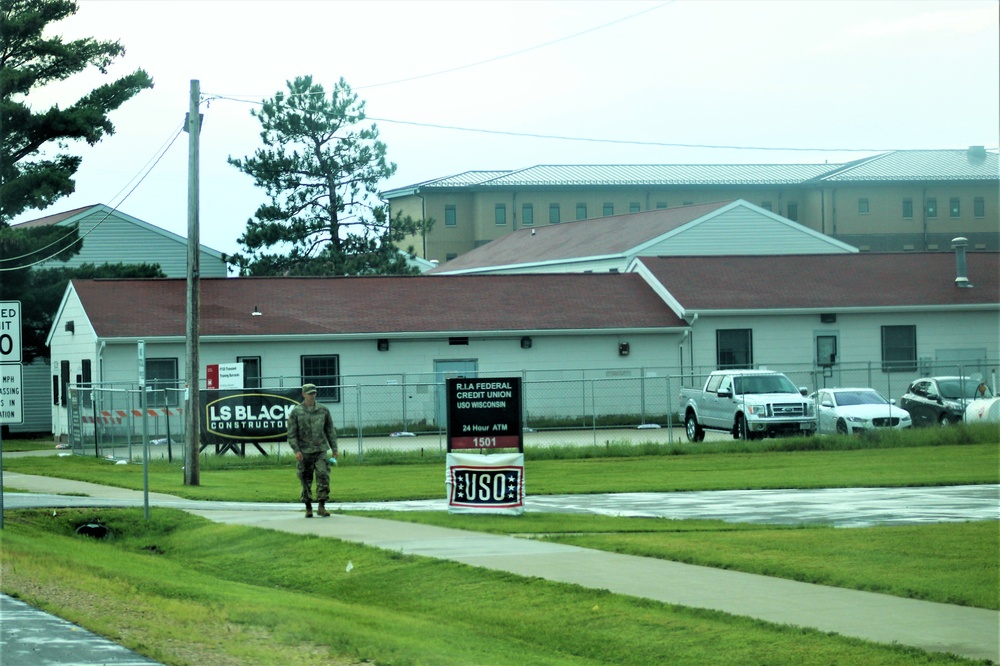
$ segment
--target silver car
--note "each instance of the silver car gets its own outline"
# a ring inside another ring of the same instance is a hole
[[[905,410],[895,406],[894,401],[888,401],[875,390],[868,388],[832,388],[819,390],[812,395],[817,413],[819,434],[856,434],[867,431],[888,428],[902,429],[912,427],[911,415]]]

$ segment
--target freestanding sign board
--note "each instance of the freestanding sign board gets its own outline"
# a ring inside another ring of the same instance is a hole
[[[509,378],[455,378],[447,380],[448,422],[447,426],[448,442],[446,485],[450,513],[499,513],[521,515],[524,510],[524,463],[521,412],[521,385],[519,377]],[[516,449],[517,453],[483,453],[497,449]],[[471,450],[477,453],[456,452]]]

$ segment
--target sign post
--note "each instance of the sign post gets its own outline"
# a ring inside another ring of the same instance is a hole
[[[21,305],[20,301],[0,301],[0,529],[3,529],[4,505],[3,507],[2,444],[2,425],[19,424],[23,423],[22,388],[22,342]]]
[[[524,463],[521,415],[521,381],[519,377],[507,378],[452,378],[447,380],[448,436],[446,486],[450,513],[496,513],[522,515],[524,510]],[[499,449],[516,449],[517,453],[484,453]],[[464,453],[471,450],[477,453]]]

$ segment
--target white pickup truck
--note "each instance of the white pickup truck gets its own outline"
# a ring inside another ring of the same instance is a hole
[[[692,443],[704,440],[706,429],[731,432],[735,439],[755,439],[782,434],[814,434],[817,424],[814,402],[805,396],[808,392],[806,388],[797,388],[784,374],[766,370],[724,370],[710,373],[702,389],[682,388],[679,397],[679,414],[683,415],[687,437]]]

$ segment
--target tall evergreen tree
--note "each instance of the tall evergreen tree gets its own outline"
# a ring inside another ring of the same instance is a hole
[[[115,130],[107,115],[143,90],[153,87],[152,79],[142,68],[99,87],[62,109],[58,104],[36,112],[28,101],[32,92],[47,85],[61,81],[92,67],[105,74],[111,63],[126,52],[120,43],[87,38],[64,42],[61,36],[42,36],[49,26],[76,13],[79,5],[72,0],[0,0],[0,230],[8,226],[11,219],[28,209],[44,209],[58,199],[72,193],[76,187],[73,178],[81,163],[81,157],[63,152],[47,156],[43,150],[50,145],[62,152],[69,142],[83,140],[92,146]]]
[[[367,124],[363,103],[342,78],[329,94],[308,75],[287,83],[287,93],[279,92],[251,114],[261,122],[263,147],[244,159],[228,158],[229,163],[252,177],[257,186],[264,189],[271,201],[259,207],[239,240],[244,250],[229,259],[242,275],[414,274],[395,245],[425,224],[406,217],[389,218],[388,207],[379,197],[378,183],[394,174],[397,166],[388,160],[375,123]]]

